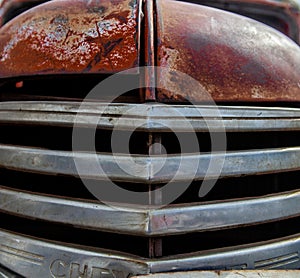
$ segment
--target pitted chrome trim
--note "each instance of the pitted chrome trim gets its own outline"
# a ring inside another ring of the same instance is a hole
[[[78,277],[101,277],[101,275],[110,278],[118,277],[119,278],[124,278],[131,274],[148,274],[148,269],[147,264],[141,259],[137,257],[129,255],[115,253],[110,251],[93,250],[82,247],[73,247],[63,243],[51,243],[46,241],[29,238],[12,233],[0,230],[0,264],[23,276],[32,278],[51,277]]]
[[[138,129],[151,132],[164,132],[169,130],[190,132],[192,125],[195,131],[204,132],[210,131],[223,131],[225,127],[227,132],[250,131],[267,131],[300,130],[300,109],[293,108],[243,107],[236,106],[232,107],[227,106],[213,107],[215,106],[185,105],[141,104],[121,104],[91,103],[85,104],[81,107],[79,102],[27,102],[6,102],[0,103],[0,123],[28,124],[62,126],[67,126],[72,127],[76,121],[76,127],[83,126],[83,127],[94,126],[97,122],[98,128],[109,129],[118,129],[131,130],[139,125]],[[188,120],[190,125],[186,125]],[[122,117],[122,121],[118,120]]]
[[[207,204],[192,204],[172,206],[156,210],[151,209],[125,208],[110,207],[92,202],[76,200],[57,198],[12,190],[4,187],[0,187],[0,211],[26,217],[73,225],[84,228],[105,231],[128,234],[150,236],[163,236],[191,232],[207,231],[221,228],[228,229],[236,226],[263,223],[298,216],[300,213],[300,191],[294,191],[265,197],[249,199],[243,199],[224,202],[215,202]]]
[[[239,246],[187,254],[171,257],[165,257],[158,259],[146,259],[123,254],[114,254],[114,252],[97,250],[92,251],[85,247],[79,246],[69,246],[59,242],[55,243],[37,239],[29,238],[6,231],[0,230],[0,263],[15,272],[26,277],[36,278],[45,277],[61,277],[58,275],[66,275],[66,277],[78,277],[74,273],[100,273],[106,273],[108,277],[124,278],[129,274],[143,274],[175,271],[205,269],[259,269],[263,263],[265,269],[271,269],[300,268],[299,252],[300,248],[300,234],[275,240],[249,245]],[[34,263],[26,258],[31,258],[39,263]],[[84,277],[90,277],[86,275],[80,274]]]
[[[300,247],[300,234],[292,236],[278,239],[271,241],[267,241],[258,243],[219,249],[218,249],[175,256],[161,260],[154,260],[150,262],[151,273],[155,273],[173,271],[205,269],[276,269],[298,269],[300,266],[300,259],[299,255]],[[262,262],[265,265],[261,266]]]
[[[300,191],[293,191],[259,198],[243,199],[228,201],[213,202],[206,204],[187,204],[186,206],[180,205],[175,206],[152,211],[150,217],[150,233],[157,235],[168,235],[191,232],[208,231],[218,229],[225,229],[252,224],[256,224],[283,219],[294,216],[300,215]]]
[[[187,271],[177,272],[161,273],[144,275],[132,277],[130,278],[187,278],[185,277],[192,278],[242,278],[244,277],[253,278],[300,278],[300,270],[226,270],[222,271],[210,270],[202,270],[200,271]]]
[[[94,154],[83,152],[59,151],[49,150],[34,148],[13,146],[0,144],[0,168],[5,168],[25,171],[29,171],[43,174],[56,175],[78,176],[78,174],[74,159],[82,165],[80,176],[82,178],[87,178],[105,180],[110,179],[116,181],[139,182],[147,184],[169,182],[170,180],[177,181],[183,181],[190,180],[192,176],[194,180],[200,180],[204,178],[215,178],[219,176],[218,169],[214,173],[214,169],[208,171],[209,164],[214,158],[214,162],[221,161],[225,158],[224,163],[220,177],[228,177],[257,174],[272,173],[286,171],[294,171],[300,169],[300,147],[269,149],[229,152],[225,153],[168,155],[166,158],[164,155],[150,156],[143,155],[101,154]],[[121,169],[127,169],[132,166],[132,161],[139,166],[135,168],[129,173]],[[189,165],[199,165],[195,172],[194,168]],[[98,162],[101,167],[95,167],[96,162]],[[161,169],[158,173],[153,169]]]
[[[134,234],[147,234],[149,222],[148,218],[148,214],[146,210],[142,210],[129,208],[124,209],[124,207],[119,209],[95,202],[81,200],[57,198],[48,196],[29,193],[19,191],[0,186],[0,211],[1,211],[35,219],[39,219],[66,224],[71,224],[75,226],[117,233]]]

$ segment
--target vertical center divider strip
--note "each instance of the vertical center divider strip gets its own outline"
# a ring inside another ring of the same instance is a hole
[[[155,25],[154,16],[154,5],[153,0],[144,0],[145,6],[144,13],[145,19],[144,24],[145,22],[144,37],[144,42],[145,50],[144,48],[145,62],[145,66],[150,67],[145,69],[145,101],[147,102],[156,101],[156,82],[155,61],[155,47],[154,42],[155,32],[154,23]]]
[[[155,13],[156,15],[155,6],[155,0],[144,0],[144,52],[145,66],[150,67],[145,69],[145,102],[156,102],[156,72],[155,68],[156,64],[156,52],[155,39],[156,33],[155,26],[156,22]],[[162,250],[162,238],[158,237],[150,238],[149,239],[149,258],[161,257],[163,253]],[[157,133],[149,133],[149,139],[148,143],[149,151],[149,155],[157,155],[161,154],[161,149],[159,146],[161,142],[161,134]],[[161,191],[158,187],[153,185],[149,185],[149,205],[158,205],[162,202],[162,198]]]

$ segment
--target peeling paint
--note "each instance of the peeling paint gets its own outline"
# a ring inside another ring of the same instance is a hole
[[[97,73],[114,72],[127,69],[138,65],[138,43],[139,34],[137,34],[138,16],[138,1],[132,5],[130,0],[111,1],[107,0],[101,2],[101,9],[94,10],[100,4],[95,0],[87,2],[82,0],[73,1],[68,0],[53,1],[39,6],[20,15],[4,26],[2,28],[0,36],[0,76],[5,77],[20,75],[61,73],[75,73],[88,72]]]

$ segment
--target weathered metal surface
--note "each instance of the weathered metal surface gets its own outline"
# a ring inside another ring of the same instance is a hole
[[[139,1],[130,0],[102,1],[93,0],[89,1],[79,0],[63,0],[61,1],[52,1],[38,6],[13,19],[2,27],[0,35],[0,77],[6,77],[27,75],[48,74],[83,73],[109,73],[127,69],[138,65],[139,57],[138,49],[139,45]]]
[[[299,100],[300,51],[298,47],[274,30],[263,25],[245,18],[200,6],[166,0],[161,0],[155,6],[151,0],[145,2],[145,25],[143,29],[145,64],[149,66],[158,65],[171,69],[171,73],[158,73],[158,86],[163,85],[168,89],[158,89],[158,101],[206,101],[211,95],[215,101],[295,101]],[[82,73],[111,73],[138,66],[140,61],[139,48],[141,8],[140,1],[121,0],[113,1],[105,0],[100,3],[96,0],[90,1],[76,0],[78,1],[62,0],[41,5],[12,20],[1,29],[0,40],[0,77],[43,74]],[[146,100],[156,100],[155,89],[156,78],[154,68],[148,68],[145,77],[146,90],[141,92]],[[178,78],[172,70],[182,71],[199,81],[203,92]],[[291,3],[284,2],[268,3],[268,5],[279,6],[283,9],[291,9]],[[267,5],[266,1],[256,0],[248,4]],[[299,17],[293,19],[300,24]],[[188,20],[183,25],[182,18]],[[153,30],[156,22],[158,28]],[[157,37],[158,45],[154,46]],[[295,16],[294,10],[290,17]],[[17,3],[22,0],[13,0]],[[157,11],[157,17],[153,16]]]
[[[113,207],[86,200],[70,199],[34,194],[31,192],[24,192],[3,187],[0,187],[0,211],[10,213],[35,219],[39,219],[66,224],[71,224],[78,227],[97,230],[128,234],[147,234],[149,223],[147,210],[120,207],[119,209],[117,204]]]
[[[179,182],[192,180],[201,180],[205,178],[219,178],[282,172],[283,171],[295,171],[300,169],[300,147],[283,148],[230,152],[225,153],[168,155],[169,156],[161,155],[153,156],[141,155],[113,154],[95,154],[78,152],[47,150],[35,148],[14,146],[0,144],[0,168],[4,168],[53,175],[79,176],[74,160],[81,165],[81,178],[105,180],[110,179],[114,181],[123,181],[148,184],[166,183],[170,181]],[[216,169],[209,169],[210,161],[224,161],[221,173]],[[123,170],[133,168],[130,173]],[[99,163],[101,167],[95,167],[95,163]],[[155,169],[162,169],[157,173]]]
[[[151,273],[155,273],[172,271],[173,272],[183,270],[187,271],[197,269],[207,270],[208,269],[217,269],[222,270],[227,269],[298,269],[300,262],[299,253],[300,242],[297,234],[286,238],[281,238],[271,241],[262,242],[254,244],[213,250],[189,254],[180,255],[153,261],[151,264]]]
[[[143,275],[136,276],[131,278],[239,278],[243,277],[250,278],[283,278],[281,277],[290,278],[298,278],[300,275],[300,270],[278,270],[274,271],[270,270],[243,270],[221,271],[208,271],[202,270],[204,271],[193,271],[175,272],[155,274]]]
[[[47,1],[52,1],[50,0],[1,0],[0,3],[0,26],[1,26],[9,19],[7,18],[14,15],[16,11],[25,9],[24,8],[24,7],[29,8],[29,7],[37,5]]]
[[[191,2],[203,5],[214,7],[240,14],[248,16],[257,20],[265,23],[277,29],[288,36],[300,45],[300,2],[293,0],[279,0],[281,1],[273,0],[225,0],[227,1],[219,0],[187,0],[184,2]]]
[[[22,278],[22,277],[14,273],[0,265],[0,277],[3,278]]]
[[[156,155],[160,155],[163,153],[161,133],[149,133],[148,137],[149,153],[150,156]],[[149,248],[149,253],[148,253],[150,258],[162,257],[163,253],[163,245],[162,238],[160,237],[151,237],[153,238],[149,238],[148,242]],[[163,204],[163,192],[162,188],[159,188],[159,186],[149,184],[148,189],[149,199],[148,203],[151,205],[162,206]],[[149,230],[149,228],[151,221],[150,217],[148,217],[147,233],[151,233]]]
[[[300,247],[300,235],[295,235],[292,237],[280,238],[276,240],[256,244],[216,250],[208,252],[195,253],[172,257],[166,257],[159,259],[146,259],[123,254],[116,254],[110,251],[97,250],[90,250],[82,246],[68,246],[66,243],[45,241],[40,239],[34,239],[1,230],[0,233],[0,263],[15,272],[26,277],[38,278],[43,277],[64,277],[61,275],[69,275],[66,277],[79,277],[81,271],[81,277],[98,277],[100,271],[108,277],[121,278],[128,277],[128,274],[143,274],[174,271],[181,271],[205,269],[268,269],[277,268],[275,269],[299,268],[300,262],[298,251]],[[95,276],[89,276],[92,272]]]
[[[46,277],[58,278],[59,277],[97,277],[118,278],[124,278],[134,274],[144,274],[148,273],[148,268],[146,262],[137,257],[115,252],[89,248],[71,246],[65,243],[51,242],[29,238],[21,236],[1,230],[0,233],[0,263],[15,272],[25,277],[37,278]]]
[[[192,131],[199,132],[218,131],[218,130],[230,132],[259,131],[281,131],[300,130],[300,109],[294,108],[273,108],[237,106],[233,107],[219,106],[220,107],[182,105],[178,106],[158,104],[154,105],[150,104],[118,104],[94,103],[80,107],[80,102],[52,102],[48,101],[30,102],[4,102],[0,103],[0,123],[14,124],[33,125],[62,126],[73,127],[75,121],[78,126],[89,127],[94,127],[96,122],[98,128],[120,130],[131,130],[137,127],[140,130],[150,132],[168,132],[171,130],[176,131],[191,132],[191,125]]]
[[[300,93],[299,79],[300,73],[300,49],[298,45],[276,30],[253,20],[219,10],[202,6],[167,0],[159,0],[157,4],[157,18],[158,38],[157,49],[158,53],[157,62],[159,66],[166,67],[170,70],[158,74],[158,86],[167,89],[158,89],[158,101],[166,102],[171,101],[178,102],[187,100],[196,102],[207,101],[211,97],[216,101],[300,101]],[[182,80],[171,70],[185,73],[199,81],[201,90]]]
[[[189,204],[173,206],[155,210],[149,206],[143,208],[133,207],[129,208],[119,207],[116,203],[114,208],[101,204],[89,201],[53,197],[14,190],[4,187],[0,187],[0,211],[34,219],[40,219],[53,222],[72,225],[83,228],[118,233],[145,236],[166,236],[184,233],[207,231],[218,229],[229,229],[234,227],[280,220],[286,218],[294,217],[300,214],[300,191],[295,191],[278,194],[271,196],[249,199],[245,199],[223,202],[216,202],[208,204]],[[157,251],[152,253],[157,255]]]
[[[156,34],[155,33],[155,19],[154,11],[155,13],[154,4],[155,1],[146,1],[145,6],[145,35],[144,33],[145,48],[144,52],[145,58],[145,66],[148,66],[145,70],[145,101],[156,101],[156,74],[154,66],[156,65],[155,56],[155,44],[154,42]]]
[[[295,216],[300,214],[300,206],[299,202],[300,196],[300,191],[293,191],[275,195],[249,199],[242,199],[224,202],[223,201],[206,204],[191,204],[172,206],[150,212],[150,222],[149,229],[152,234],[170,235],[191,232],[208,231],[218,229],[229,229],[233,227],[249,225],[250,224],[257,224],[285,218],[293,215]]]
[[[145,59],[148,65],[153,65],[155,51],[158,50],[158,64],[173,70],[182,71],[199,80],[204,91],[196,91],[187,84],[176,83],[176,74],[157,77],[171,92],[158,90],[159,101],[207,100],[207,92],[217,101],[272,101],[299,100],[299,48],[278,33],[242,18],[202,7],[160,0],[158,4],[157,49],[153,48],[154,36],[153,2],[148,1],[144,4],[147,9],[145,31]],[[111,73],[139,65],[139,19],[140,3],[127,0],[107,1],[60,0],[37,8],[22,15],[2,28],[0,38],[0,77],[14,77],[23,75],[85,73]],[[300,235],[268,242],[157,259],[145,259],[112,252],[81,247],[29,238],[2,231],[0,235],[0,263],[27,277],[91,277],[99,276],[123,278],[135,274],[193,269],[255,268],[300,268]],[[69,200],[16,191],[2,187],[0,191],[0,210],[18,215],[73,225],[83,228],[138,235],[155,236],[212,230],[273,221],[299,215],[299,191],[252,199],[237,200],[233,202],[171,207],[156,211],[149,210],[145,212],[134,210],[118,211],[83,200]],[[165,132],[170,129],[187,132],[186,121],[192,124],[196,131],[208,131],[207,122],[218,132],[221,120],[216,118],[219,112],[225,118],[221,122],[229,131],[300,130],[300,109],[221,107],[217,114],[214,108],[207,106],[182,106],[177,108],[160,105],[121,105],[91,104],[81,111],[78,103],[5,103],[0,105],[0,123],[9,123],[70,126],[79,120],[81,126],[92,126],[103,111],[105,114],[98,123],[98,128],[113,129],[121,116],[131,109],[117,128],[130,130],[139,123],[144,123],[141,129],[148,132],[157,131]],[[100,154],[96,155],[107,173],[91,172],[89,165],[94,162],[89,153],[44,150],[35,148],[1,145],[0,147],[0,167],[45,174],[78,176],[73,157],[81,159],[87,164],[85,177],[151,184],[167,182],[176,174],[179,181],[189,178],[203,179],[212,157],[223,156],[218,154],[188,154],[163,156],[154,152],[156,156],[133,156],[138,166],[134,175],[120,171],[119,163],[127,168],[129,156]],[[225,164],[221,177],[269,173],[300,169],[300,147],[294,148],[258,150],[226,153]],[[145,75],[146,87],[145,100],[155,100],[153,85],[155,81],[154,70]],[[194,165],[200,162],[196,173],[187,171],[177,174],[179,164]],[[153,172],[163,161],[165,165],[159,174]],[[160,241],[153,241],[151,246],[157,246],[160,255]],[[15,85],[22,87],[22,81]],[[80,117],[75,119],[77,111]]]

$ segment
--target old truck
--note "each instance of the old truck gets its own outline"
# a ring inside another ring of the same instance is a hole
[[[154,273],[182,273],[182,277],[195,270],[299,269],[300,265],[300,48],[300,1],[284,0],[195,0],[183,2],[168,0],[2,0],[0,4],[0,227],[0,277],[90,277],[121,278]]]

